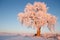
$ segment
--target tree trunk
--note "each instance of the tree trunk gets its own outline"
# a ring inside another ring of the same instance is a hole
[[[41,36],[41,28],[37,28],[37,36]]]

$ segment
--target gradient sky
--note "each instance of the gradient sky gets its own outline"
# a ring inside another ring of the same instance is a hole
[[[52,13],[51,14],[56,16],[57,18],[57,22],[55,26],[56,31],[59,32],[60,32],[60,17],[59,19],[60,15],[60,0],[0,0],[0,32],[8,32],[19,33],[23,32],[34,33],[36,32],[36,30],[32,28],[28,28],[24,26],[21,25],[23,24],[20,24],[17,18],[17,16],[19,12],[23,12],[24,9],[26,4],[29,3],[33,4],[35,1],[38,2],[45,2],[47,5],[48,8],[49,6],[48,13]],[[42,32],[48,32],[49,31],[47,27],[43,27],[42,30]]]

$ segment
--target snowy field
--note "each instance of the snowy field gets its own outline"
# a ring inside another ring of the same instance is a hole
[[[59,39],[58,35],[54,36],[49,36],[51,37],[47,36],[43,37],[44,36],[39,37],[33,36],[27,36],[15,35],[11,35],[5,36],[7,35],[3,36],[5,35],[2,36],[1,34],[0,39],[1,40],[59,40],[58,37]]]

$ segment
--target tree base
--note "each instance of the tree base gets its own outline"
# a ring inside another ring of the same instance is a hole
[[[34,34],[34,36],[40,37],[41,35]]]

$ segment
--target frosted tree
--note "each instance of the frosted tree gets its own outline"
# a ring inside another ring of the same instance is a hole
[[[44,2],[34,2],[34,4],[32,4],[28,3],[25,8],[24,11],[19,13],[18,16],[19,21],[23,24],[29,27],[35,27],[37,29],[37,33],[36,36],[40,36],[41,34],[41,28],[43,25],[47,25],[50,31],[53,32],[54,32],[54,25],[56,22],[56,17],[48,13],[47,12],[48,8]]]

